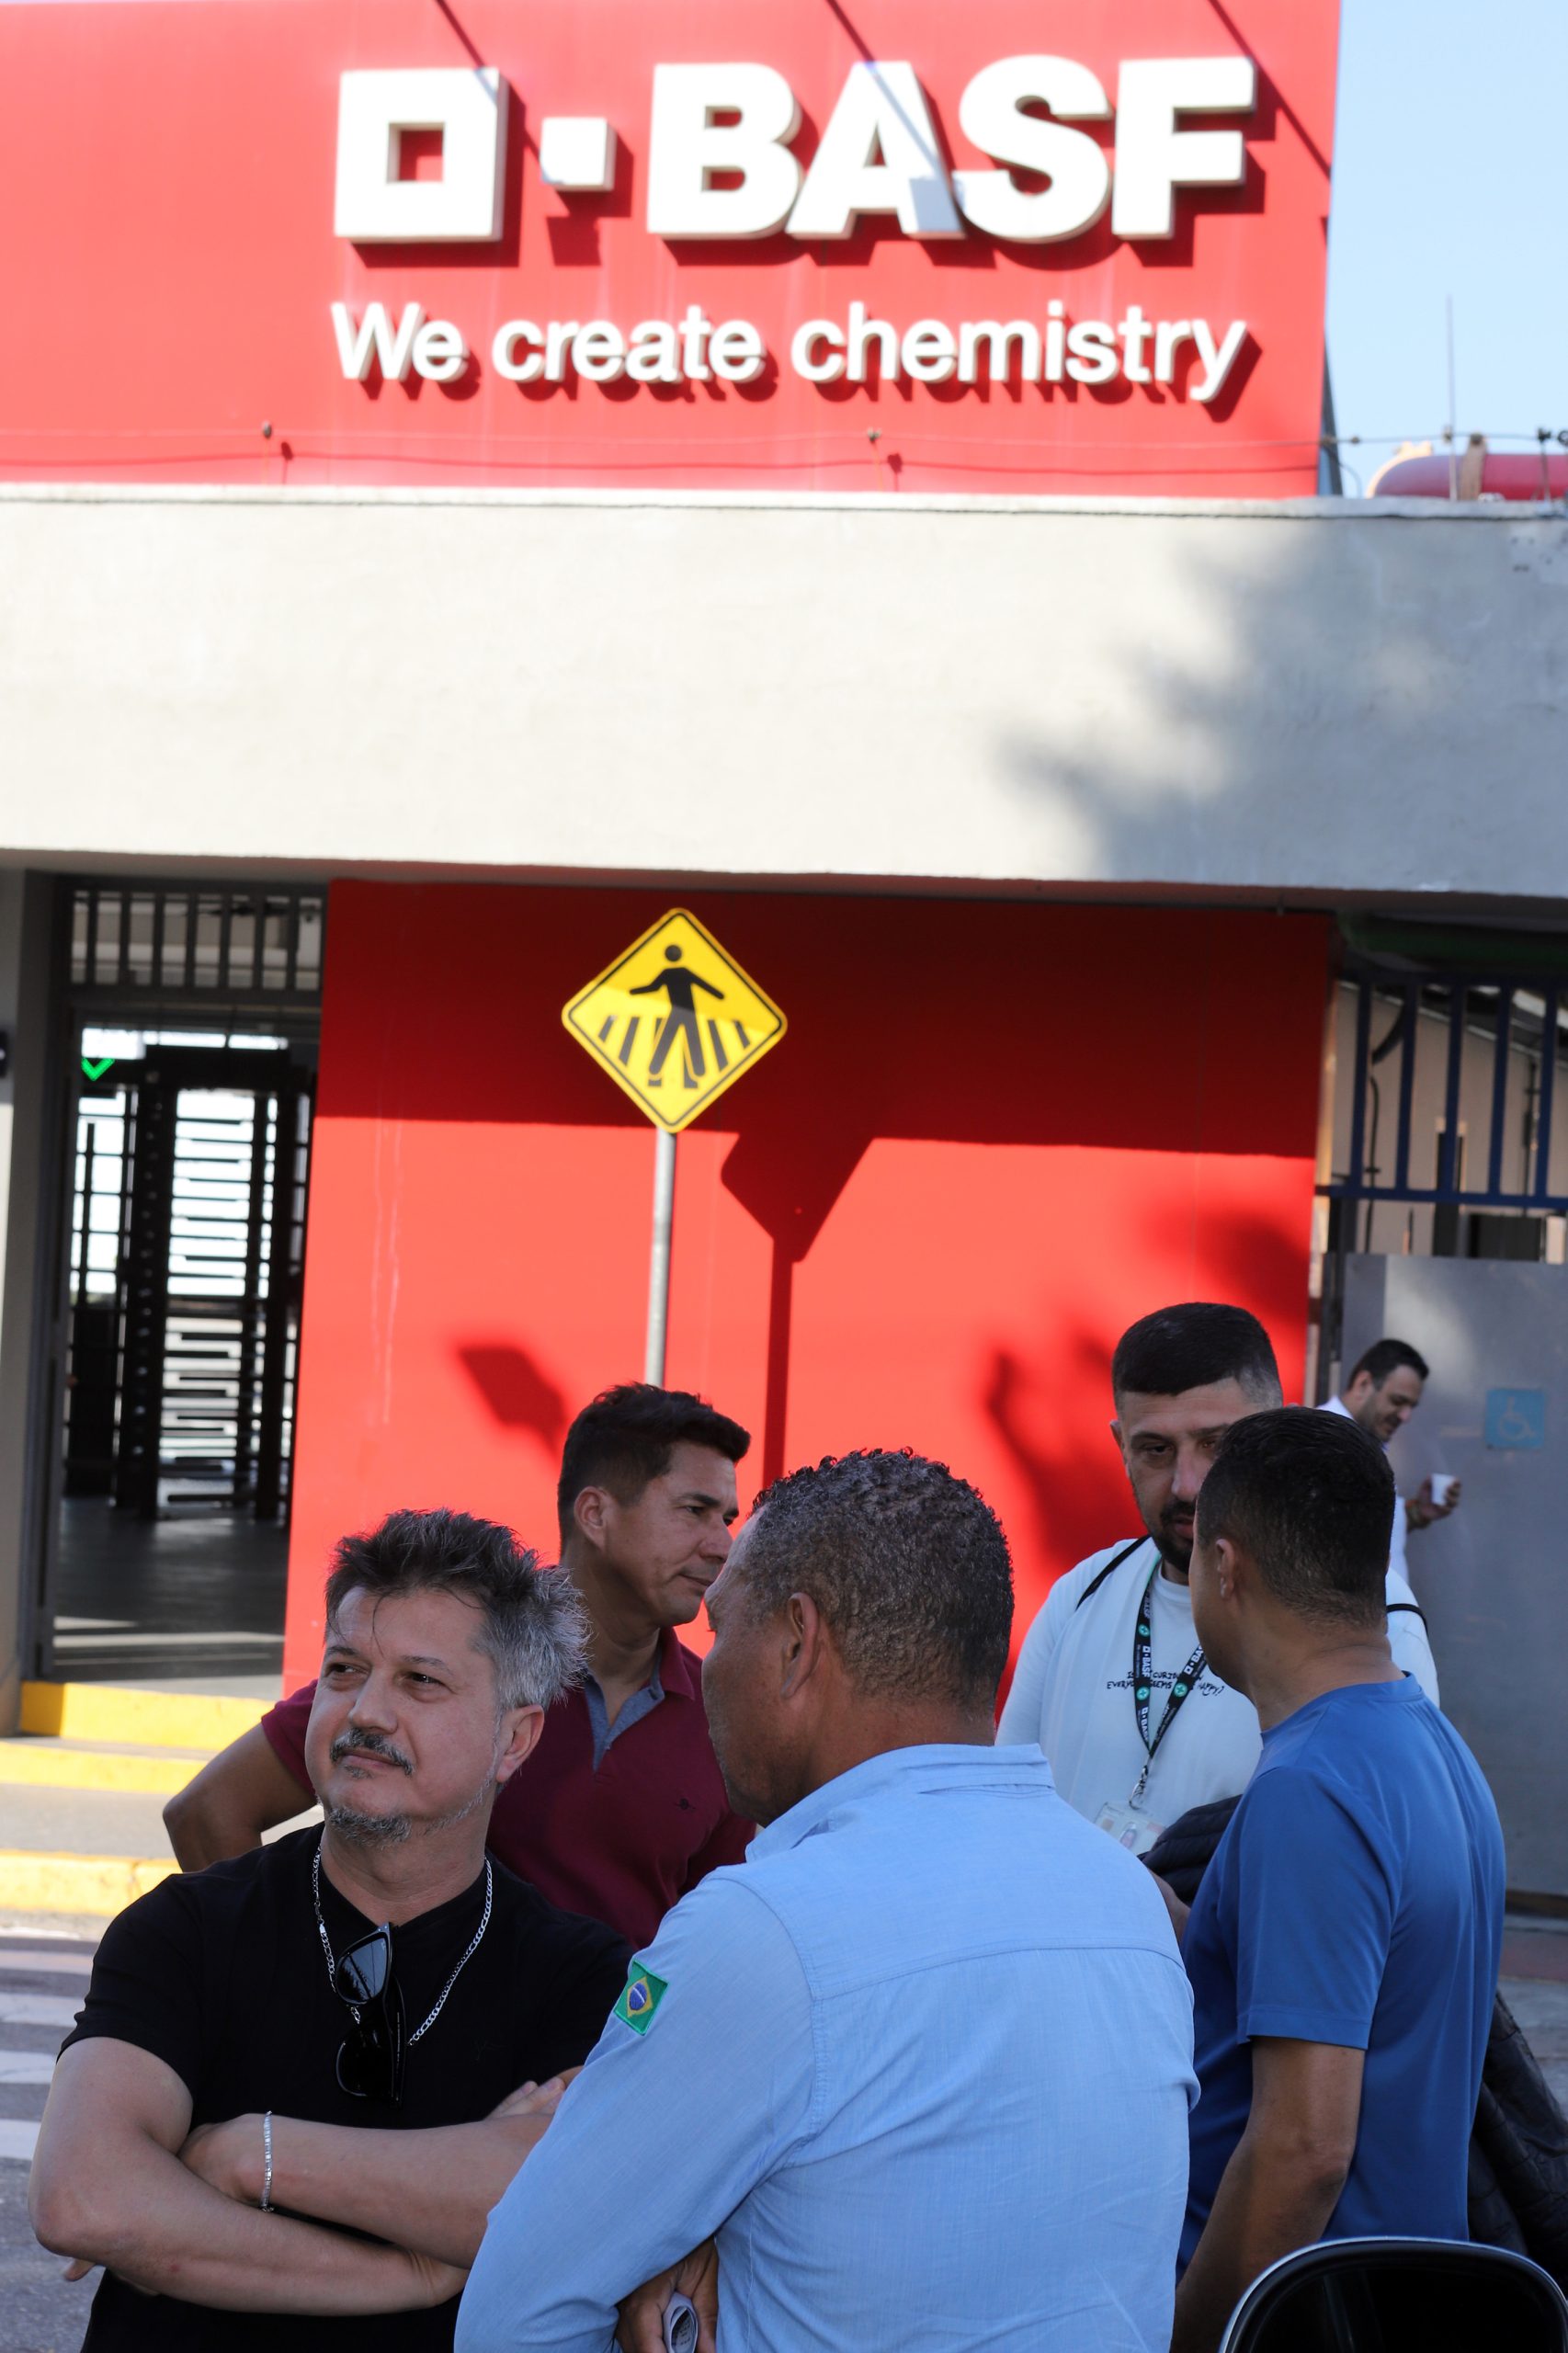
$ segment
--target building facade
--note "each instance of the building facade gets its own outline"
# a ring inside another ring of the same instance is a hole
[[[665,1365],[756,1432],[744,1484],[853,1445],[915,1445],[977,1480],[1013,1537],[1023,1624],[1056,1574],[1129,1522],[1107,1424],[1108,1351],[1126,1321],[1168,1298],[1222,1295],[1264,1315],[1294,1395],[1322,1391],[1369,1301],[1363,1260],[1511,1254],[1550,1313],[1568,1196],[1550,1140],[1558,1060],[1568,522],[1557,507],[1317,499],[1324,250],[1332,133],[1333,10],[1267,6],[1244,43],[1199,6],[1085,6],[1068,58],[1037,56],[1027,8],[898,9],[752,11],[740,63],[731,10],[538,9],[525,51],[506,9],[120,4],[6,11],[7,170],[33,195],[17,287],[51,367],[0,362],[0,1022],[11,1047],[0,1367],[0,1688],[176,1657],[230,1688],[312,1668],[328,1545],[392,1506],[446,1501],[506,1518],[549,1549],[558,1440],[580,1403],[644,1366],[655,1132],[562,1026],[562,1006],[669,907],[687,907],[784,1010],[788,1034],[679,1139]],[[1487,1583],[1507,1550],[1506,1647],[1544,1657],[1551,1540],[1506,1540],[1556,1508],[1551,1453],[1504,1466],[1474,1397],[1525,1374],[1480,1363],[1460,1305],[1431,1304],[1455,1386],[1440,1439],[1471,1492],[1422,1581],[1451,1706],[1502,1787],[1525,1889],[1568,1891],[1568,1854],[1534,1833],[1551,1699],[1501,1702]],[[245,1603],[206,1631],[168,1546],[212,1559],[245,1522],[267,1540],[233,1554]],[[97,146],[86,183],[58,127],[85,102]],[[1441,1076],[1457,1033],[1465,1098]]]

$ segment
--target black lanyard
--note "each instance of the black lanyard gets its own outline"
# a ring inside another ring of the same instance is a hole
[[[1150,1732],[1150,1703],[1152,1688],[1152,1625],[1151,1598],[1160,1569],[1157,1563],[1145,1588],[1135,1623],[1132,1670],[1136,1717],[1147,1760],[1138,1787],[1142,1790],[1157,1750],[1207,1664],[1201,1646],[1196,1647],[1171,1688],[1161,1721],[1151,1740]]]

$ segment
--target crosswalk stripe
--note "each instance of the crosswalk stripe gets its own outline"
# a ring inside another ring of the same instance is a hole
[[[37,2123],[17,2120],[0,2119],[0,2161],[8,2160],[30,2164],[35,2151],[40,2128]]]
[[[66,2028],[74,2024],[81,2005],[77,1997],[28,1993],[13,1994],[0,1992],[0,2023],[32,2026]]]
[[[54,2078],[54,2052],[0,2052],[0,2083],[51,2083]]]
[[[0,2083],[51,2083],[54,2078],[54,2052],[0,2052]]]
[[[0,1943],[0,1975],[10,1973],[88,1975],[92,1967],[94,1954],[90,1950],[72,1952],[28,1949],[10,1949]]]

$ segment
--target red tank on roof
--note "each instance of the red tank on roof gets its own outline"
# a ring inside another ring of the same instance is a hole
[[[1447,452],[1432,450],[1398,455],[1369,480],[1367,494],[1383,497],[1426,497],[1445,500],[1500,499],[1507,502],[1534,503],[1568,497],[1568,451],[1545,449],[1504,454],[1490,452],[1483,437],[1473,437],[1454,463]]]

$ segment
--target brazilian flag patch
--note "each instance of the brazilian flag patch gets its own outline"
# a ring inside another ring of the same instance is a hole
[[[667,1990],[667,1983],[633,1962],[629,1972],[627,1983],[611,2013],[641,2036],[646,2033]]]

